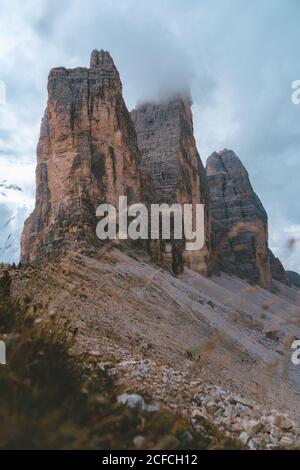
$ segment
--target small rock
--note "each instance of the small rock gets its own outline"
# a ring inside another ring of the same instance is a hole
[[[274,424],[283,430],[288,430],[294,428],[295,425],[293,421],[290,420],[287,416],[282,414],[277,414],[279,415],[275,416]]]
[[[90,355],[96,357],[100,356],[101,354],[99,351],[93,350],[89,352]]]
[[[250,410],[249,408],[245,406],[240,403],[237,403],[235,406],[234,411],[235,417],[240,416],[248,414]]]
[[[184,444],[188,445],[192,443],[194,440],[194,438],[190,432],[186,431],[186,433],[185,431],[181,438]]]
[[[196,404],[201,405],[204,399],[203,395],[198,393],[196,393],[193,398],[193,400]]]
[[[224,415],[227,416],[232,417],[234,410],[233,406],[229,404],[226,408],[224,412]]]
[[[199,424],[195,424],[197,425],[193,425],[193,429],[199,434],[206,436],[207,435],[207,431],[204,426],[203,426]]]
[[[221,421],[224,426],[228,428],[230,428],[232,425],[232,421],[231,417],[227,417],[225,418]]]
[[[283,446],[292,446],[294,443],[293,439],[292,439],[287,436],[283,436],[280,441],[279,444]]]
[[[144,445],[146,440],[144,436],[139,435],[135,437],[134,436],[133,442],[134,446],[138,449],[142,449]]]
[[[207,410],[211,413],[214,413],[216,411],[217,407],[215,402],[211,400],[212,401],[210,401],[205,405]]]
[[[248,400],[236,395],[232,395],[231,397],[230,395],[228,402],[234,405],[235,405],[238,403],[252,409],[253,407],[253,403]]]
[[[264,432],[261,436],[261,439],[264,440],[262,441],[266,443],[269,442],[270,439],[268,438],[270,437],[268,433]]]
[[[204,418],[204,417],[200,410],[198,409],[194,409],[191,414],[191,418],[195,420],[202,419],[200,418]]]
[[[117,398],[117,402],[126,405],[131,408],[138,408],[143,409],[145,403],[143,397],[137,394],[129,394],[125,393],[123,394],[118,396]]]
[[[271,430],[270,435],[274,442],[275,441],[279,441],[281,437],[281,434],[279,428],[273,425],[271,425]]]
[[[249,438],[251,439],[247,442],[249,443],[247,444],[250,449],[250,450],[254,450],[256,449],[256,445],[253,439]]]
[[[159,409],[159,405],[156,403],[148,404],[144,401],[143,397],[137,394],[129,394],[125,393],[123,394],[118,396],[117,398],[117,402],[128,406],[129,407],[134,408],[138,408],[143,411],[148,412],[157,412]]]
[[[199,386],[199,381],[192,381],[190,384],[191,387],[194,387]]]
[[[54,306],[49,306],[48,309],[48,313],[49,317],[54,317],[56,314],[56,310]]]
[[[239,438],[244,445],[248,445],[247,444],[250,438],[249,434],[246,432],[244,431],[240,433]]]
[[[244,429],[242,422],[235,422],[232,426],[233,431],[238,432],[242,432]]]
[[[245,431],[246,431],[250,434],[255,434],[259,432],[263,427],[262,423],[258,421],[254,420],[250,420],[245,423]]]
[[[269,416],[264,416],[261,418],[261,422],[262,420],[263,422],[268,424],[273,425],[275,421],[275,416],[273,415],[267,415]]]
[[[143,411],[149,412],[151,413],[159,411],[159,405],[156,403],[149,404],[149,405],[144,402],[143,407]]]

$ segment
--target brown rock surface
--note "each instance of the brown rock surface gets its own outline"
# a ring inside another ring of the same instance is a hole
[[[211,201],[211,209],[214,257],[219,268],[227,273],[234,274],[251,282],[266,287],[270,286],[272,277],[271,272],[268,245],[268,220],[266,212],[260,200],[254,191],[250,182],[248,173],[240,160],[233,151],[225,149],[219,153],[215,152],[208,158],[206,167]]]
[[[95,233],[97,221],[95,214],[96,207],[102,202],[108,202],[118,206],[118,196],[128,195],[128,203],[140,199],[140,176],[138,167],[140,157],[136,142],[135,131],[122,96],[122,86],[118,72],[109,53],[95,50],[91,56],[90,68],[67,69],[62,67],[51,70],[48,83],[48,104],[42,121],[40,139],[37,149],[36,190],[36,208],[25,224],[21,246],[21,259],[24,263],[44,260],[49,257],[75,247],[91,247],[99,243]]]
[[[210,245],[210,231],[209,202],[205,171],[196,147],[193,131],[193,125],[191,109],[191,100],[188,94],[184,93],[175,95],[164,102],[158,103],[147,103],[139,106],[130,113],[137,133],[138,145],[142,155],[142,170],[152,178],[155,197],[153,202],[171,204],[176,203],[187,204],[205,203],[205,245],[202,250],[185,252],[183,243],[176,241],[163,247],[163,262],[168,263],[168,258],[180,267],[183,263],[200,273],[207,274],[208,268]],[[161,249],[152,245],[152,256],[157,257],[161,256]]]

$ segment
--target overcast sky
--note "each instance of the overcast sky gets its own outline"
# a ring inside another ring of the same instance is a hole
[[[95,48],[110,50],[121,75],[126,103],[130,110],[139,100],[156,98],[168,90],[189,85],[193,98],[194,123],[198,149],[204,162],[213,151],[229,147],[238,154],[248,170],[254,187],[269,214],[270,246],[287,268],[300,271],[300,240],[293,250],[287,247],[289,238],[300,239],[299,184],[300,170],[300,107],[291,103],[291,82],[300,78],[300,0],[209,0],[84,0],[0,0],[0,79],[6,83],[7,104],[0,106],[0,182],[5,179],[22,187],[23,192],[6,189],[6,197],[0,194],[0,260],[18,261],[18,239],[24,219],[32,209],[34,201],[34,185],[35,149],[38,137],[40,121],[46,102],[46,86],[49,69],[55,66],[88,66],[90,51]],[[16,217],[4,227],[5,222],[12,216]],[[6,244],[9,249],[1,250]]]

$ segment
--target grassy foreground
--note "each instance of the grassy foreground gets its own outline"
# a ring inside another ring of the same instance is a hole
[[[53,329],[35,325],[34,319],[26,314],[19,306],[12,303],[10,296],[10,276],[6,272],[0,279],[0,338],[6,342],[7,350],[7,365],[0,365],[0,449],[131,449],[138,446],[145,449],[201,449],[240,448],[239,444],[229,439],[223,438],[213,426],[203,419],[203,432],[195,435],[186,419],[163,409],[153,413],[147,413],[118,404],[114,384],[107,371],[80,363],[69,354],[70,345],[63,335],[59,335]]]

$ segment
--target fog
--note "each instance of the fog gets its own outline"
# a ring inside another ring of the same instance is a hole
[[[199,151],[204,162],[212,151],[231,147],[240,157],[248,170],[254,187],[269,214],[270,243],[276,255],[280,256],[287,268],[300,270],[300,249],[296,243],[291,251],[287,245],[288,238],[300,238],[300,218],[298,204],[300,165],[300,107],[291,103],[291,83],[300,77],[299,38],[300,3],[296,0],[256,0],[247,3],[243,0],[205,1],[163,0],[151,1],[119,0],[87,1],[0,0],[0,78],[6,85],[7,105],[0,105],[0,180],[7,179],[23,188],[22,196],[10,190],[6,196],[0,196],[0,212],[3,223],[10,214],[15,215],[14,224],[1,229],[0,246],[4,246],[11,229],[16,241],[14,247],[0,254],[0,260],[18,260],[17,240],[22,228],[23,221],[33,207],[35,152],[40,121],[46,102],[46,86],[49,69],[55,66],[88,66],[90,53],[93,48],[109,50],[121,75],[125,100],[130,110],[138,102],[157,98],[178,89],[190,88],[193,99],[194,126]]]

